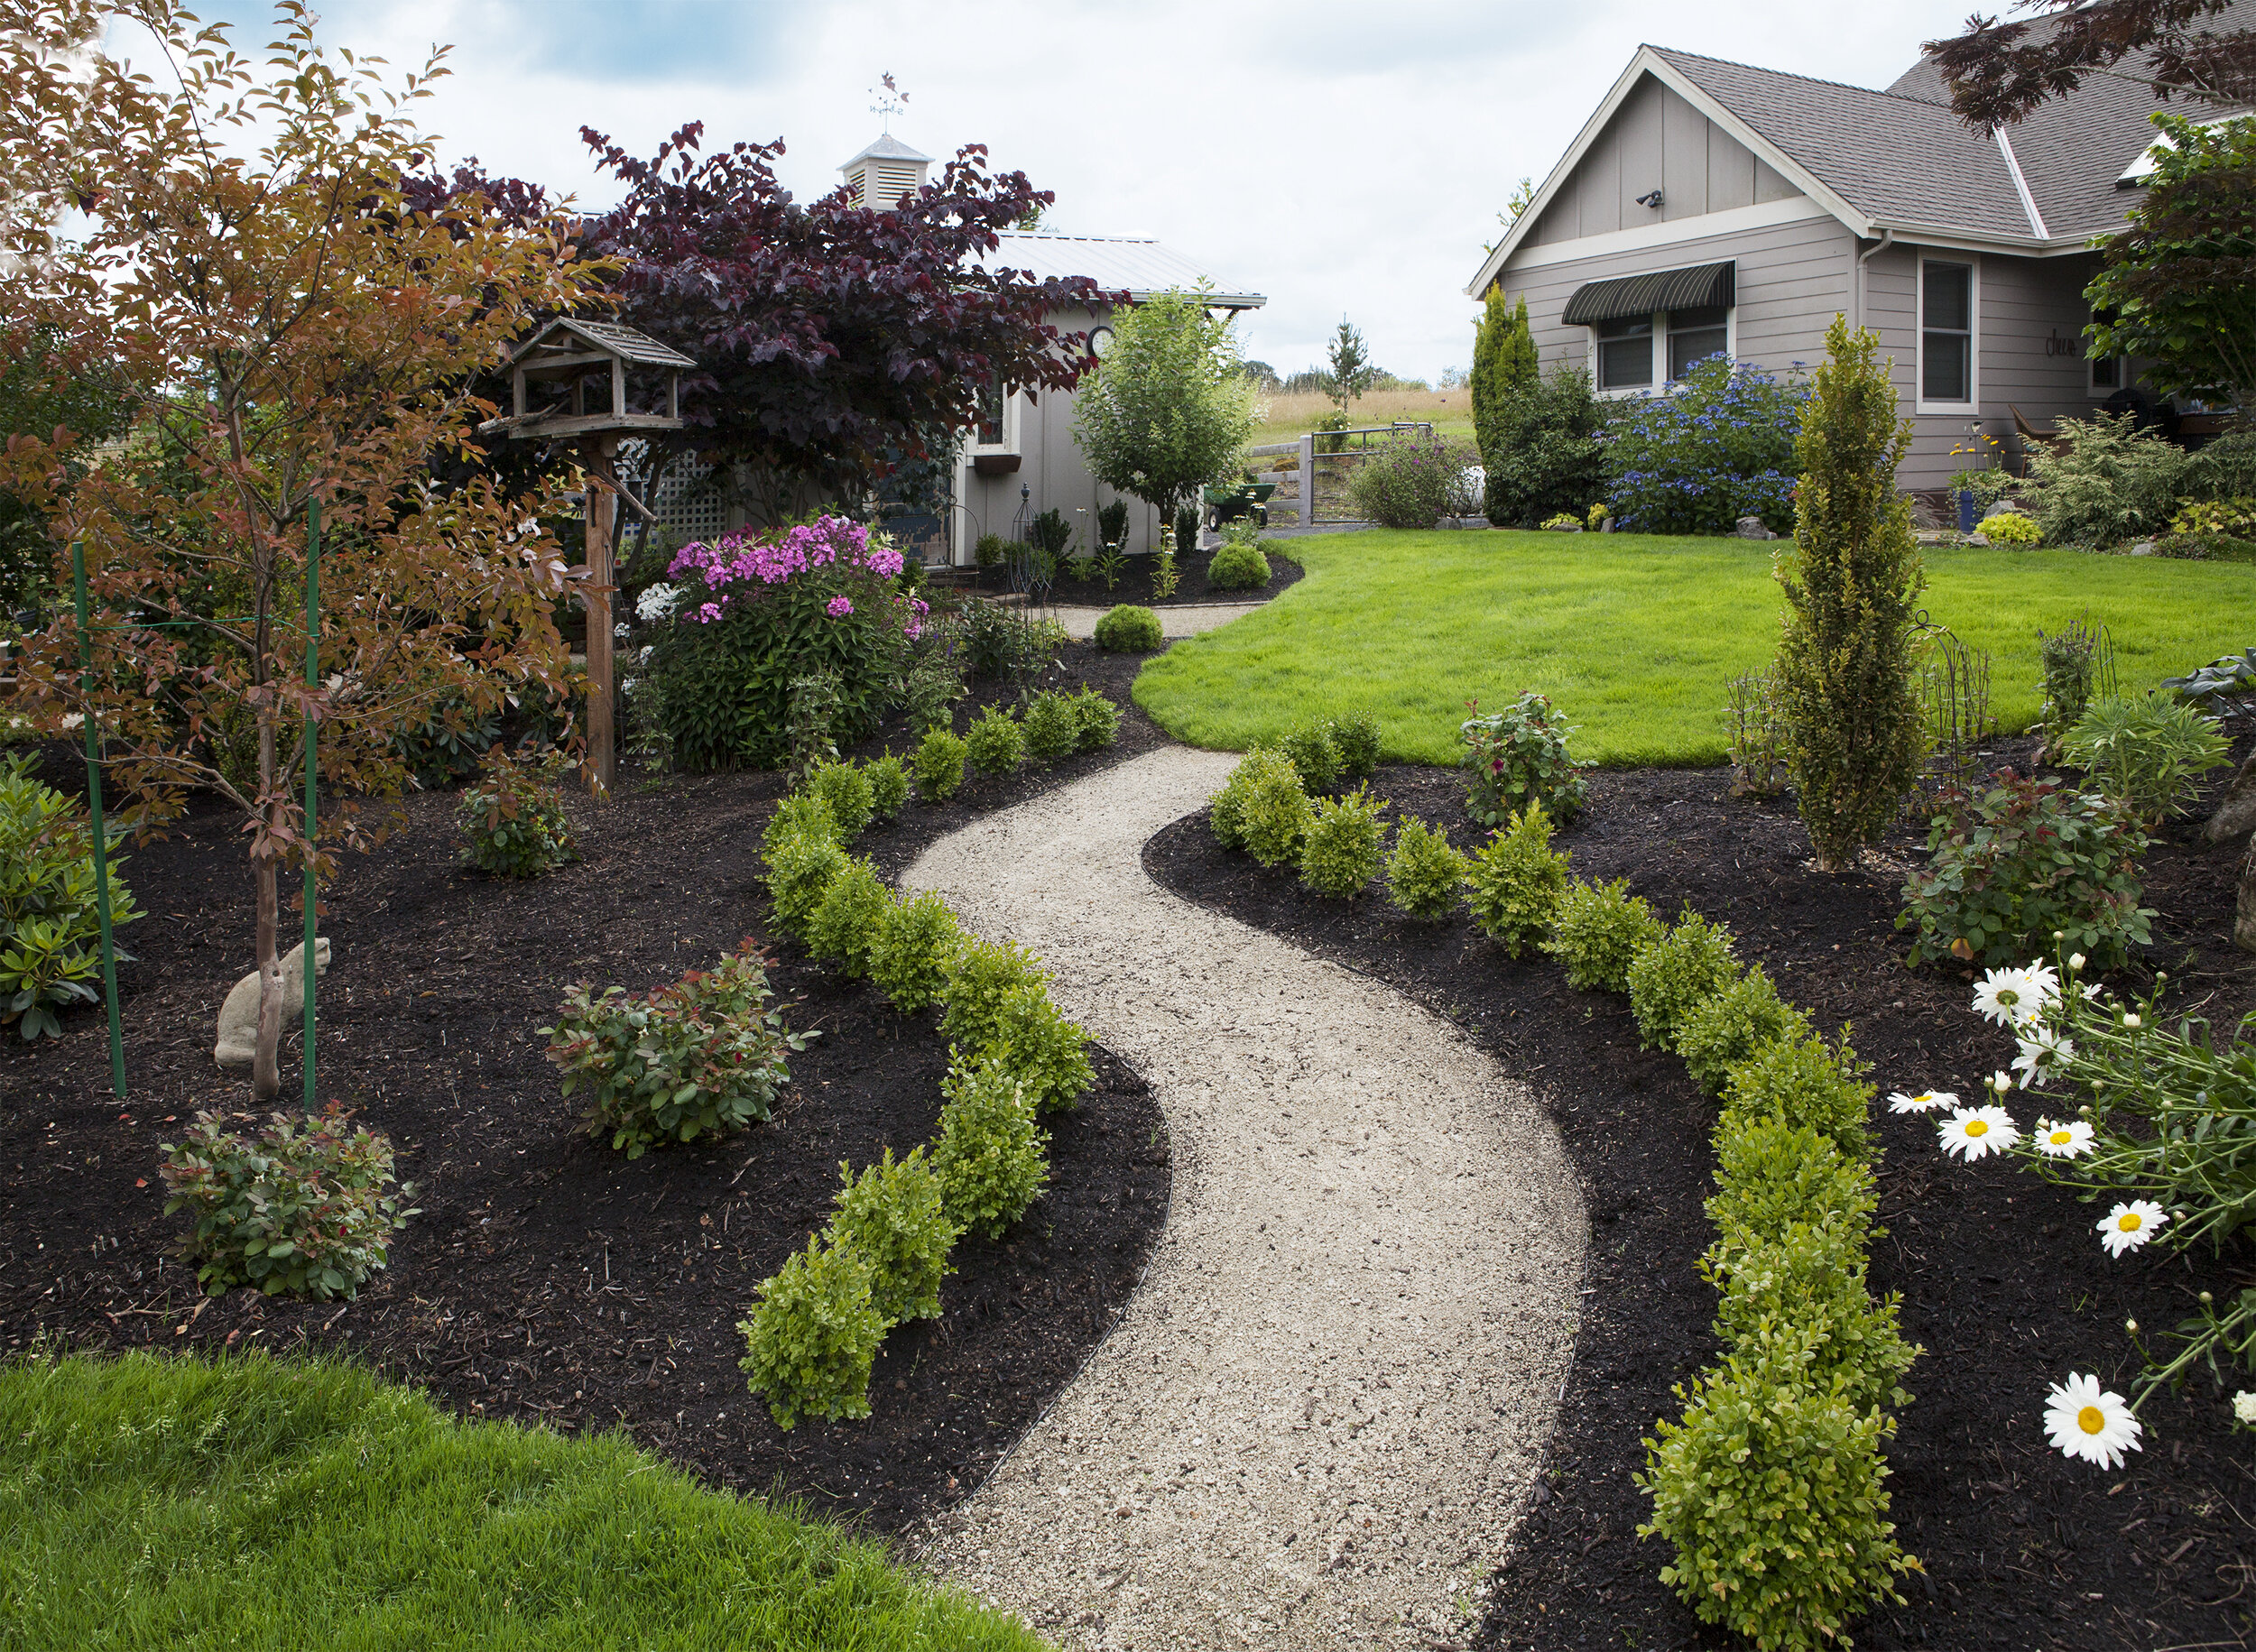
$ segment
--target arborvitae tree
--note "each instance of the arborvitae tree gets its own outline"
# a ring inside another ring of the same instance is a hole
[[[1502,428],[1500,416],[1505,398],[1539,378],[1539,359],[1531,334],[1524,295],[1514,309],[1510,307],[1500,282],[1490,287],[1477,335],[1469,382],[1476,440],[1485,467],[1501,464]]]
[[[1914,608],[1926,582],[1906,500],[1896,494],[1893,475],[1912,436],[1909,420],[1900,420],[1888,364],[1876,358],[1877,336],[1837,316],[1827,335],[1827,360],[1816,371],[1796,449],[1799,479],[1794,549],[1779,558],[1776,573],[1788,602],[1775,674],[1789,735],[1789,771],[1822,869],[1843,870],[1883,830],[1916,780],[1924,751],[1924,725],[1917,687],[1913,644]]]

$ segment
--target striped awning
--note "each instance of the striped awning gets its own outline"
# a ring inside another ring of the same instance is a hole
[[[1594,281],[1579,287],[1568,300],[1560,317],[1565,325],[1589,325],[1621,318],[1649,315],[1657,310],[1672,310],[1731,305],[1734,302],[1735,266],[1732,261]]]

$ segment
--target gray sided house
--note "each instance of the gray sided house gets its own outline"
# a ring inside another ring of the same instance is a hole
[[[2014,448],[2015,414],[2039,430],[2063,416],[2087,416],[2135,376],[2136,363],[2087,359],[2082,332],[2091,315],[2082,291],[2098,264],[2092,240],[2118,227],[2135,195],[2134,173],[2156,135],[2149,116],[2159,106],[2131,64],[1993,134],[1970,130],[1952,111],[1937,70],[1924,58],[1883,91],[1841,85],[1644,45],[1467,288],[1477,298],[1495,284],[1526,301],[1543,364],[1583,363],[1604,395],[1654,391],[1717,349],[1780,373],[1822,359],[1825,332],[1836,313],[1877,331],[1916,438],[1898,478],[1905,489],[1940,488],[1951,472],[1982,461],[1964,455],[1976,428]]]

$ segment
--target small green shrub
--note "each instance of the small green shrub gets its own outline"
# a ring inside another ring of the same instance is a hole
[[[1864,1078],[1870,1065],[1859,1061],[1845,1029],[1831,1047],[1815,1031],[1801,1029],[1762,1043],[1726,1071],[1722,1094],[1724,1119],[1774,1118],[1793,1128],[1812,1128],[1827,1137],[1841,1154],[1860,1160],[1869,1154],[1866,1126],[1875,1090]]]
[[[1003,993],[991,1039],[975,1052],[980,1058],[996,1057],[1019,1084],[1038,1113],[1073,1109],[1095,1084],[1095,1071],[1087,1054],[1088,1034],[1055,1007],[1045,988],[1023,984]]]
[[[1272,575],[1267,559],[1255,543],[1248,540],[1233,540],[1216,550],[1209,561],[1207,571],[1208,586],[1214,591],[1244,591],[1264,589]]]
[[[1624,991],[1630,965],[1637,952],[1665,932],[1643,899],[1629,895],[1627,878],[1603,886],[1573,881],[1562,892],[1544,949],[1563,963],[1569,984],[1579,991]]]
[[[1121,706],[1099,690],[1085,686],[1071,700],[1076,729],[1075,738],[1077,749],[1086,752],[1110,747],[1116,743],[1123,715]]]
[[[1067,697],[1051,689],[1038,694],[1025,710],[1022,729],[1026,753],[1045,768],[1076,751],[1080,729],[1074,705]]]
[[[1359,713],[1344,719],[1333,719],[1329,731],[1338,762],[1339,778],[1348,781],[1360,781],[1371,778],[1379,764],[1381,749],[1380,732],[1375,718],[1367,713]]]
[[[1160,622],[1150,608],[1123,604],[1113,608],[1098,620],[1092,635],[1098,648],[1113,652],[1148,653],[1159,651],[1164,645]]]
[[[1775,1350],[1787,1359],[1806,1358],[1798,1384],[1808,1390],[1837,1392],[1861,1414],[1880,1407],[1901,1407],[1912,1398],[1900,1385],[1919,1352],[1900,1335],[1898,1296],[1875,1299],[1868,1288],[1866,1257],[1861,1241],[1846,1226],[1798,1222],[1769,1235],[1740,1230],[1718,1239],[1701,1260],[1701,1275],[1722,1294],[1715,1333],[1723,1344],[1743,1357]]]
[[[1046,992],[1049,978],[1032,954],[1012,941],[991,942],[966,937],[949,953],[938,1001],[945,1009],[940,1029],[951,1039],[974,1051],[983,1051],[996,1044],[1003,1031],[1005,1002],[1011,992],[1024,987]]]
[[[780,801],[763,829],[763,858],[772,860],[774,851],[782,843],[796,836],[809,836],[837,842],[841,835],[827,801],[807,791],[791,793]]]
[[[975,559],[976,566],[982,568],[991,568],[1001,565],[1005,558],[1010,542],[998,534],[990,532],[980,535],[975,545]]]
[[[1025,755],[1025,732],[1005,706],[991,704],[970,724],[964,741],[966,760],[975,772],[998,776],[1014,771],[1021,766]]]
[[[1549,849],[1552,824],[1539,801],[1530,801],[1524,811],[1512,813],[1506,826],[1493,833],[1487,844],[1473,854],[1468,872],[1468,905],[1476,926],[1487,936],[1503,945],[1509,956],[1517,960],[1527,947],[1539,946],[1550,934],[1568,879],[1572,855]]]
[[[1405,818],[1399,825],[1394,848],[1386,863],[1389,897],[1398,909],[1416,918],[1438,919],[1455,912],[1465,897],[1469,867],[1466,857],[1450,844],[1445,834],[1415,818]]]
[[[804,833],[785,837],[767,854],[767,879],[776,927],[804,943],[814,914],[833,880],[846,868],[849,859],[845,851],[832,839]]]
[[[2057,761],[2062,743],[2094,699],[2114,696],[2114,669],[2111,638],[2105,625],[2093,623],[2086,614],[2056,632],[2039,632],[2043,700],[2040,718],[2046,742],[2039,761]]]
[[[1808,1029],[1801,1012],[1780,1000],[1770,977],[1758,964],[1704,1002],[1692,1006],[1678,1027],[1676,1047],[1694,1080],[1706,1094],[1720,1096],[1731,1070],[1768,1043],[1798,1037]]]
[[[1319,721],[1301,724],[1286,734],[1278,746],[1296,770],[1303,790],[1312,798],[1329,792],[1338,780],[1340,768],[1339,756],[1332,739],[1330,724]]]
[[[186,1208],[196,1223],[181,1254],[197,1264],[199,1282],[215,1297],[239,1285],[321,1300],[354,1297],[371,1271],[387,1265],[389,1240],[398,1226],[418,1212],[399,1208],[414,1188],[394,1181],[393,1144],[383,1133],[349,1127],[350,1114],[334,1103],[320,1115],[273,1112],[266,1128],[255,1133],[227,1129],[225,1114],[200,1112],[180,1142],[161,1144],[166,1215]]]
[[[869,946],[870,978],[897,1011],[909,1014],[938,1001],[946,983],[950,962],[962,937],[954,912],[938,894],[929,891],[892,901],[879,916]]]
[[[1795,1223],[1837,1225],[1862,1247],[1873,1237],[1877,1197],[1869,1160],[1842,1153],[1832,1139],[1810,1125],[1794,1125],[1779,1117],[1755,1112],[1735,1112],[1722,1119],[1715,1132],[1718,1192],[1706,1202],[1706,1214],[1722,1233],[1780,1234]]]
[[[2033,549],[2043,542],[2042,531],[2031,517],[2018,512],[2004,512],[1983,518],[1976,530],[1991,545],[2010,549]]]
[[[990,1058],[970,1067],[954,1066],[943,1084],[945,1101],[931,1162],[942,1183],[948,1218],[961,1229],[998,1241],[1041,1193],[1048,1181],[1047,1138],[1038,1126],[1031,1100],[999,1058]]]
[[[1210,827],[1218,844],[1226,849],[1245,849],[1245,805],[1261,789],[1282,785],[1288,779],[1296,789],[1299,785],[1297,773],[1283,755],[1273,748],[1256,746],[1246,753],[1209,802]]]
[[[458,806],[457,823],[467,842],[461,863],[488,875],[529,879],[541,876],[578,856],[558,780],[567,765],[561,754],[551,752],[534,759],[519,759],[498,744],[483,758],[479,776],[465,788]]]
[[[914,783],[919,798],[930,805],[946,801],[959,790],[964,780],[966,757],[966,742],[947,729],[935,727],[926,732],[913,757]]]
[[[959,1232],[947,1215],[944,1187],[920,1146],[896,1163],[888,1146],[880,1163],[867,1166],[857,1179],[846,1163],[839,1166],[844,1185],[834,1197],[836,1211],[825,1236],[828,1248],[850,1250],[868,1264],[871,1271],[870,1305],[886,1324],[939,1316],[938,1287],[950,1271],[949,1254]]]
[[[0,760],[0,1025],[14,1021],[23,1040],[60,1036],[60,1011],[76,1004],[100,1002],[99,918],[89,822],[81,805],[35,779],[36,753],[22,753]],[[125,858],[112,854],[106,862],[114,928],[143,916],[119,873]]]
[[[1421,432],[1401,436],[1373,450],[1348,474],[1349,493],[1359,514],[1382,528],[1432,531],[1440,519],[1471,513],[1477,509],[1465,476],[1477,457],[1471,445]]]
[[[1626,983],[1642,1047],[1673,1049],[1676,1032],[1689,1010],[1724,989],[1739,973],[1733,934],[1727,928],[1710,922],[1686,905],[1677,924],[1632,957]]]
[[[1729,1358],[1721,1370],[1677,1392],[1688,1405],[1681,1422],[1661,1421],[1647,1445],[1647,1467],[1638,1482],[1653,1499],[1653,1517],[1637,1533],[1663,1537],[1677,1553],[1660,1574],[1705,1623],[1724,1626],[1769,1652],[1812,1652],[1839,1647],[1844,1625],[1878,1601],[1898,1601],[1894,1578],[1919,1564],[1894,1543],[1880,1447],[1894,1426],[1880,1410],[1860,1412],[1842,1395],[1805,1386],[1798,1363],[1772,1354],[1750,1361]]]
[[[778,1273],[761,1284],[751,1316],[737,1326],[748,1347],[739,1365],[747,1374],[749,1391],[764,1398],[777,1426],[789,1432],[803,1415],[835,1421],[870,1416],[867,1389],[872,1365],[887,1324],[872,1302],[874,1269],[852,1245],[825,1245],[810,1235],[806,1251],[795,1253]]]
[[[2150,825],[2185,813],[2185,803],[2200,776],[2227,762],[2231,746],[2215,720],[2168,692],[2155,690],[2140,697],[2106,697],[2090,706],[2061,742],[2061,756],[2083,767],[2103,795],[2123,806],[2136,820]]]
[[[1357,896],[1378,872],[1382,858],[1380,846],[1386,805],[1360,789],[1341,798],[1318,799],[1314,806],[1299,858],[1302,884],[1320,894],[1342,899]]]
[[[1529,691],[1504,711],[1479,716],[1476,700],[1469,706],[1476,714],[1461,725],[1468,787],[1468,812],[1475,822],[1493,828],[1503,826],[1512,813],[1537,801],[1556,822],[1567,823],[1586,803],[1587,783],[1567,748],[1573,729],[1545,696]]]
[[[1312,820],[1310,804],[1297,770],[1282,753],[1251,753],[1239,768],[1253,771],[1239,807],[1239,835],[1247,852],[1264,867],[1296,862]],[[1257,755],[1266,761],[1255,764]]]
[[[859,979],[870,974],[872,951],[883,921],[893,904],[890,891],[870,861],[853,857],[831,879],[808,921],[805,943],[811,956],[829,962],[847,979]]]
[[[807,794],[822,799],[836,824],[837,841],[843,845],[852,844],[868,826],[874,814],[874,795],[870,777],[854,763],[828,760],[815,762],[803,789]]]
[[[2038,443],[2029,451],[2029,492],[2039,526],[2049,543],[2100,548],[2163,531],[2177,507],[2181,485],[2192,462],[2186,451],[2159,433],[2140,429],[2132,417],[2098,412],[2089,421],[2063,417],[2056,421],[2062,449]]]
[[[869,782],[872,816],[877,822],[889,822],[897,817],[908,799],[911,783],[906,767],[900,757],[889,752],[866,764],[864,770]]]

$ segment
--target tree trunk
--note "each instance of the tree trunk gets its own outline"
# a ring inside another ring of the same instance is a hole
[[[283,977],[278,953],[278,875],[275,856],[265,853],[255,861],[257,970],[261,980],[253,1072],[254,1095],[262,1104],[274,1102],[281,1092],[278,1053],[283,1011]],[[259,711],[261,791],[271,799],[275,789],[276,760],[274,714],[270,706]],[[269,801],[270,825],[279,826],[280,802]]]

